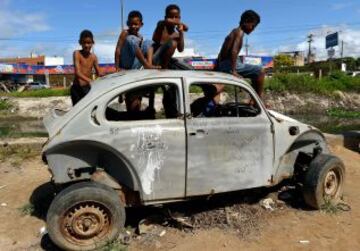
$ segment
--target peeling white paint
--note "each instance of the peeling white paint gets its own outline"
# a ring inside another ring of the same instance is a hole
[[[164,159],[164,152],[167,148],[162,138],[162,128],[158,125],[154,127],[141,127],[132,129],[132,133],[136,135],[136,142],[135,147],[130,147],[130,151],[135,151],[138,159],[138,165],[140,169],[140,178],[142,185],[144,193],[148,195],[153,192],[153,184],[157,177],[159,180],[159,173],[163,165]]]

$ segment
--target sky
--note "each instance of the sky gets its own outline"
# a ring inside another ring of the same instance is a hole
[[[249,45],[249,53],[253,55],[275,55],[279,52],[297,50],[307,50],[308,46],[306,38],[309,33],[314,34],[313,48],[317,60],[325,59],[327,54],[325,47],[325,36],[332,32],[340,32],[340,40],[344,40],[344,56],[360,57],[360,0],[224,0],[220,1],[210,0],[124,0],[125,18],[130,10],[138,10],[142,12],[144,19],[144,25],[141,31],[145,38],[151,39],[152,34],[157,22],[164,17],[164,11],[166,6],[173,3],[178,4],[181,9],[182,21],[189,26],[189,30],[186,34],[186,48],[194,48],[196,52],[203,56],[215,58],[225,37],[232,29],[238,26],[241,14],[244,10],[253,9],[261,15],[261,22],[253,33],[246,37]],[[29,56],[31,52],[53,56],[61,56],[65,58],[65,63],[72,63],[72,51],[79,48],[78,41],[79,33],[84,29],[89,29],[94,32],[95,40],[94,51],[97,55],[101,63],[114,63],[114,52],[117,39],[121,29],[121,15],[120,0],[64,0],[60,1],[50,0],[0,0],[0,57],[14,57]],[[339,56],[339,48],[336,48],[336,56]]]

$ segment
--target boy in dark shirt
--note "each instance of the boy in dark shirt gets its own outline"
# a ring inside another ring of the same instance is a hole
[[[120,71],[122,69],[139,69],[143,66],[145,69],[160,68],[152,65],[146,57],[148,51],[152,44],[152,41],[148,40],[144,40],[142,36],[139,32],[143,24],[143,19],[142,14],[138,11],[131,11],[128,16],[127,25],[128,29],[122,31],[119,37],[116,48],[115,53],[115,66],[117,71]]]
[[[180,52],[183,52],[184,48],[184,32],[188,31],[188,26],[181,22],[180,9],[177,5],[171,4],[166,7],[165,14],[165,19],[158,22],[157,26],[153,34],[153,40],[154,42],[152,50],[150,49],[149,53],[149,57],[152,58],[152,62],[156,65],[160,65],[164,69],[168,69],[170,61],[176,49]],[[154,56],[151,55],[155,52]]]
[[[92,73],[93,69],[95,69],[97,76],[101,76],[97,56],[91,52],[92,47],[94,42],[93,34],[88,30],[83,30],[80,35],[79,43],[83,49],[74,51],[73,55],[73,59],[75,71],[75,77],[73,83],[70,90],[72,102],[74,106],[78,102],[89,92],[91,88],[90,83],[92,80]]]
[[[254,87],[261,99],[263,95],[264,79],[265,74],[262,67],[254,65],[247,64],[243,64],[238,57],[240,51],[242,47],[243,39],[245,34],[249,35],[256,27],[260,22],[260,16],[255,12],[251,10],[248,10],[243,13],[241,17],[240,26],[232,30],[230,34],[226,37],[220,52],[218,56],[217,69],[222,72],[230,73],[238,77],[250,78]]]

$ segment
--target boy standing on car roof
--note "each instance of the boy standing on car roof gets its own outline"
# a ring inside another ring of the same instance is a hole
[[[119,36],[115,52],[115,66],[117,71],[124,69],[139,69],[143,67],[146,69],[155,69],[160,67],[152,66],[151,62],[146,58],[149,48],[151,47],[152,41],[144,40],[142,36],[139,32],[143,24],[143,18],[140,12],[135,10],[129,13],[127,23],[128,29],[124,29]]]
[[[238,77],[250,78],[253,86],[261,99],[263,95],[264,81],[265,74],[262,67],[254,65],[247,64],[243,64],[238,57],[240,51],[242,47],[243,39],[245,34],[249,35],[256,27],[260,22],[260,17],[257,13],[252,10],[247,10],[242,14],[240,23],[239,27],[233,29],[229,35],[225,39],[220,52],[218,56],[217,69],[218,71],[230,73]]]
[[[176,4],[171,4],[166,7],[164,20],[159,21],[153,34],[153,39],[154,43],[149,53],[152,58],[152,62],[156,65],[160,65],[164,69],[169,69],[169,64],[176,49],[181,53],[184,49],[184,32],[188,31],[188,26],[181,22],[180,8]],[[155,54],[152,56],[153,52]]]
[[[75,77],[72,85],[70,91],[73,105],[80,101],[91,89],[90,83],[92,80],[92,73],[94,68],[97,76],[101,76],[100,67],[99,69],[98,60],[95,54],[91,52],[92,47],[94,43],[94,40],[92,32],[88,30],[83,30],[80,35],[79,43],[83,49],[74,51],[73,56],[73,60],[75,71]]]

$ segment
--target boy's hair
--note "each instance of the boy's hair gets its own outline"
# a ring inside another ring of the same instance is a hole
[[[165,10],[165,12],[166,18],[170,13],[170,11],[174,9],[178,11],[180,14],[180,9],[178,5],[174,4],[171,4],[167,6]]]
[[[241,20],[240,23],[241,25],[248,22],[254,22],[256,25],[260,23],[260,17],[255,11],[251,10],[249,10],[245,11],[241,16]]]
[[[85,38],[90,38],[94,44],[94,40],[92,32],[89,30],[83,30],[80,34],[79,42],[81,43]]]
[[[143,21],[143,17],[140,11],[134,10],[130,12],[129,11],[128,17],[128,21],[130,21],[130,19],[135,18],[139,18],[141,22]]]

